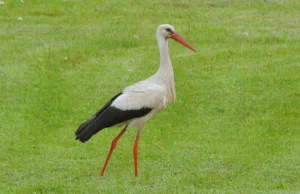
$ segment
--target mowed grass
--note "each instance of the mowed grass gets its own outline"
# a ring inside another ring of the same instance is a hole
[[[0,193],[204,193],[296,193],[300,192],[300,31],[300,1],[261,0],[245,1],[232,0],[200,1],[153,1],[149,2],[125,1],[36,1],[6,1],[0,8],[0,143]],[[132,129],[127,131],[119,142],[103,178],[98,175],[105,159],[113,138],[119,133],[120,129],[114,128],[103,130],[84,145],[74,140],[74,133],[78,126],[93,114],[114,95],[130,84],[146,78],[155,73],[159,65],[159,54],[155,34],[157,26],[163,23],[171,23],[180,34],[199,51],[194,53],[174,41],[169,42],[171,59],[174,67],[177,92],[177,101],[147,123],[142,132],[139,149],[139,177],[134,178],[132,152],[136,130]]]

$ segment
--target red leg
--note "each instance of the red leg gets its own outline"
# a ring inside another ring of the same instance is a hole
[[[126,130],[127,130],[127,126],[125,126],[125,127],[112,142],[110,150],[107,156],[106,160],[100,174],[102,177],[103,175],[109,160],[113,151],[116,146],[118,141]]]
[[[140,130],[138,130],[136,137],[135,143],[133,148],[134,160],[135,175],[137,178],[138,174],[138,157],[137,159],[138,155],[138,146],[140,135]]]

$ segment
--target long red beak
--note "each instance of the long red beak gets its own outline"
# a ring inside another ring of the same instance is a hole
[[[196,51],[196,49],[192,46],[179,35],[175,32],[173,33],[171,38],[185,46],[190,49],[194,51],[195,53]]]

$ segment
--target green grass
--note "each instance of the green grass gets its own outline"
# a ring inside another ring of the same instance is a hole
[[[59,1],[25,0],[23,4],[19,1],[5,1],[5,5],[0,6],[0,121],[0,193],[208,193],[300,193],[300,188],[300,43],[300,1],[266,0],[240,1],[236,0],[192,1],[154,1],[150,2],[124,1]],[[103,104],[124,87],[149,76],[156,72],[159,64],[159,54],[155,34],[157,26],[163,23],[171,23],[180,34],[199,51],[194,53],[171,40],[169,45],[171,58],[174,67],[177,92],[177,102],[169,106],[162,112],[149,121],[142,132],[139,150],[139,178],[134,178],[132,152],[135,135],[135,129],[127,131],[119,142],[103,178],[98,173],[106,157],[112,139],[119,133],[120,129],[114,128],[102,131],[84,145],[74,140],[74,132],[79,125],[99,109]],[[22,22],[16,19],[23,16]]]

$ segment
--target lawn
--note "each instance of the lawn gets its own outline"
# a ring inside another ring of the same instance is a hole
[[[20,1],[7,0],[0,7],[0,187],[1,193],[273,193],[300,193],[300,2],[296,0],[264,0],[241,1],[237,0],[177,1],[116,1],[44,0]],[[119,142],[103,177],[98,175],[105,159],[112,140],[120,132],[118,128],[105,129],[84,144],[74,140],[74,133],[78,126],[92,115],[114,95],[128,85],[146,78],[155,73],[159,65],[159,55],[155,32],[158,25],[163,23],[174,25],[178,33],[197,49],[197,54],[172,40],[169,41],[170,54],[175,74],[177,100],[147,123],[141,134],[139,149],[139,177],[134,178],[132,150],[136,129],[128,130]]]

